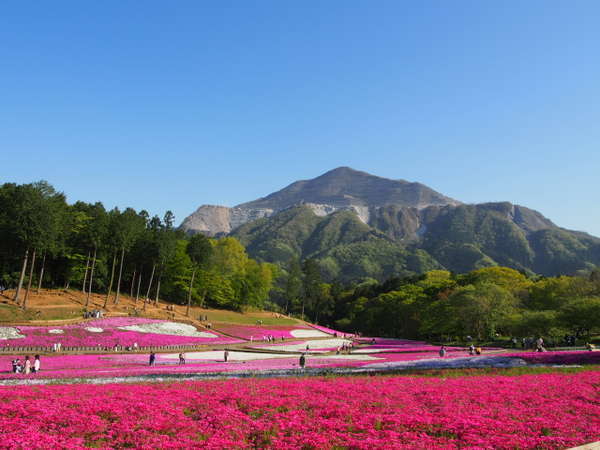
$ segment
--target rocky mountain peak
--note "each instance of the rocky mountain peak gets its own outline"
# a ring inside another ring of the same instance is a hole
[[[284,188],[265,197],[229,208],[204,205],[183,221],[182,228],[188,232],[202,232],[209,235],[228,233],[244,223],[263,217],[267,217],[279,211],[301,204],[306,204],[319,216],[327,215],[339,210],[354,210],[364,223],[368,223],[375,209],[391,205],[421,209],[434,205],[457,205],[461,203],[445,196],[420,183],[414,183],[403,180],[394,180],[376,176],[347,167],[339,167],[312,179],[297,181]]]

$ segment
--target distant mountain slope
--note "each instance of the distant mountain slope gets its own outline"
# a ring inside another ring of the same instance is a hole
[[[368,277],[384,278],[392,273],[407,272],[415,273],[440,267],[437,263],[423,252],[408,249],[369,226],[363,223],[353,211],[342,210],[324,217],[317,216],[311,208],[304,204],[281,212],[269,218],[265,218],[243,225],[231,234],[246,246],[249,253],[264,261],[286,264],[293,258],[303,259],[316,258],[320,263],[326,279],[352,279]]]
[[[562,229],[536,211],[506,202],[466,205],[436,192],[421,184],[381,178],[347,168],[338,168],[312,180],[299,181],[266,197],[231,208],[204,205],[181,224],[187,232],[201,232],[213,235],[230,234],[240,239],[252,257],[285,265],[293,258],[317,258],[327,279],[353,279],[371,277],[382,279],[393,274],[409,274],[437,268],[461,272],[492,265],[505,265],[519,270],[546,275],[570,274],[600,265],[600,239],[584,233]]]

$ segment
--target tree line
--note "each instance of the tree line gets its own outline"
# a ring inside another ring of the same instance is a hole
[[[585,275],[577,276],[540,277],[527,275],[513,269],[495,266],[476,270],[463,274],[457,274],[442,270],[429,271],[417,276],[391,278],[383,283],[370,279],[357,284],[323,283],[315,260],[300,261],[292,260],[289,264],[283,281],[279,286],[280,298],[279,303],[286,312],[307,316],[311,320],[350,332],[359,331],[366,335],[449,341],[464,340],[466,336],[481,340],[495,340],[499,335],[520,337],[542,335],[559,342],[566,334],[588,339],[592,335],[600,332],[600,270],[596,269]]]
[[[87,310],[92,292],[105,293],[104,308],[110,303],[118,304],[124,292],[140,302],[143,309],[151,302],[158,303],[159,299],[181,304],[196,305],[240,309],[249,306],[262,307],[268,297],[277,271],[274,265],[258,262],[248,257],[244,248],[235,238],[210,239],[202,235],[187,236],[174,227],[174,215],[168,210],[162,218],[129,208],[106,210],[101,202],[68,204],[65,196],[45,181],[27,184],[4,183],[0,188],[0,283],[6,287],[15,287],[14,299],[23,309],[27,308],[30,291],[44,288],[80,289],[85,296]]]

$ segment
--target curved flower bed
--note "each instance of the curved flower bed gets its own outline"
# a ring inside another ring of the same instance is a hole
[[[282,343],[268,344],[262,344],[254,345],[248,348],[286,352],[304,352],[308,346],[308,351],[312,352],[315,351],[320,351],[324,352],[329,351],[334,351],[344,344],[348,345],[352,343],[350,340],[338,338],[333,338],[329,339],[308,340],[298,341],[290,341]]]
[[[243,341],[220,335],[215,332],[200,331],[191,325],[160,320],[126,317],[115,317],[83,322],[70,325],[47,327],[21,326],[11,327],[0,327],[0,347],[14,347],[41,346],[50,347],[55,343],[61,343],[62,347],[111,347],[115,345],[130,346],[136,343],[141,346],[183,345],[206,344],[229,344]]]
[[[300,338],[323,337],[330,337],[329,334],[311,327],[299,324],[294,326],[257,325],[224,324],[215,324],[213,328],[228,335],[248,340],[261,341],[267,336],[272,336],[276,339],[287,338],[285,339]]]
[[[391,352],[395,351],[402,352],[419,352],[428,351],[437,352],[440,350],[440,346],[436,346],[420,341],[400,339],[378,338],[360,338],[357,340],[361,345],[361,349],[355,351],[364,353]],[[464,347],[445,347],[449,351],[457,351],[464,350]]]
[[[343,332],[326,327],[315,324],[309,324],[309,326],[330,335],[337,335],[337,337],[345,337],[350,338],[355,336],[354,334],[350,333]]]
[[[498,355],[504,357],[517,357],[524,360],[529,364],[552,364],[561,365],[584,364],[600,364],[600,351],[564,351],[534,352],[530,351],[528,352],[523,352],[507,353]]]
[[[463,377],[453,379],[404,377],[312,378],[209,381],[166,384],[119,385],[83,385],[0,388],[0,440],[5,448],[73,448],[96,447],[125,448],[279,448],[331,449],[336,448],[371,449],[403,448],[408,449],[437,448],[551,449],[572,447],[600,439],[600,405],[597,387],[600,383],[600,372],[585,372],[574,375],[552,374],[513,377],[499,376]]]
[[[11,362],[14,356],[0,356],[0,379],[16,379],[21,380],[43,378],[91,378],[113,376],[121,377],[163,373],[175,373],[237,372],[296,369],[299,361],[298,355],[243,352],[230,350],[228,363],[223,362],[224,355],[223,351],[186,352],[186,365],[178,365],[178,353],[156,353],[156,365],[152,367],[148,366],[149,354],[75,355],[42,356],[42,369],[40,373],[25,375],[10,372]],[[390,367],[396,364],[401,365],[405,363],[430,360],[434,365],[442,359],[430,352],[421,353],[392,353],[371,355],[354,353],[335,355],[308,354],[306,357],[307,367],[315,368],[358,367]],[[449,360],[465,356],[465,352],[449,352],[444,359]]]

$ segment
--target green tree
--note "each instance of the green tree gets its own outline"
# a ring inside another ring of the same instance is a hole
[[[494,337],[498,329],[510,316],[515,309],[518,303],[514,296],[506,289],[491,283],[485,282],[474,285],[468,285],[457,289],[449,298],[452,315],[449,319],[453,319],[457,326],[457,330],[464,334],[474,334],[479,339],[486,337]]]
[[[115,225],[115,234],[114,236],[121,253],[120,258],[120,262],[117,285],[114,303],[118,304],[120,295],[121,283],[125,253],[130,250],[138,236],[142,234],[145,228],[146,220],[142,214],[137,215],[136,211],[131,208],[127,208],[123,213],[117,215]]]
[[[286,314],[288,314],[290,305],[294,305],[298,304],[302,295],[302,269],[300,263],[297,258],[292,258],[289,263],[285,286],[285,305],[284,310]]]
[[[187,302],[186,315],[189,316],[192,296],[192,290],[196,273],[203,265],[205,266],[208,264],[213,253],[213,246],[208,238],[201,234],[196,234],[191,237],[186,250],[192,264],[192,271],[190,281],[188,297]]]
[[[301,316],[304,320],[305,310],[307,306],[314,311],[314,308],[318,302],[319,297],[321,293],[321,288],[322,280],[319,265],[315,259],[308,259],[304,261],[302,268],[304,277],[303,278],[303,288],[302,303]]]

